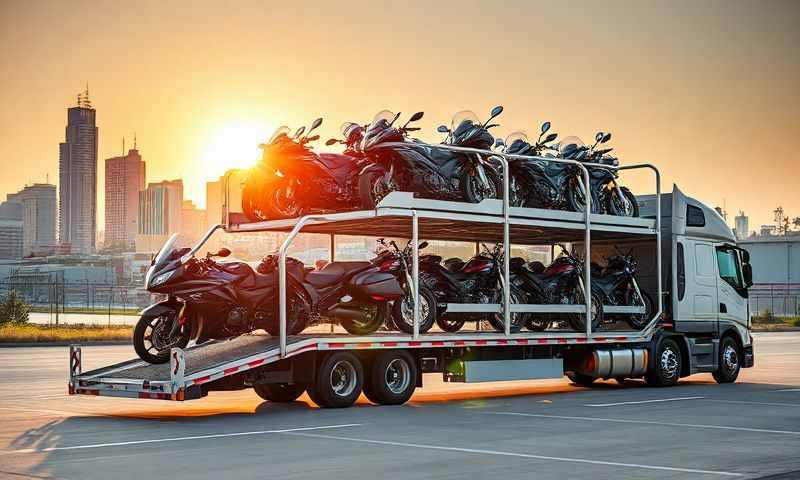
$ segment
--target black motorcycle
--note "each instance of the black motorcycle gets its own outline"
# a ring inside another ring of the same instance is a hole
[[[170,349],[174,347],[183,348],[192,340],[199,344],[211,339],[221,339],[233,337],[259,329],[264,329],[274,336],[279,333],[277,305],[278,278],[273,269],[259,267],[257,271],[245,262],[217,262],[214,258],[230,256],[230,250],[224,248],[198,259],[189,248],[175,249],[177,235],[173,235],[156,255],[146,275],[145,286],[149,292],[167,295],[167,299],[144,309],[134,329],[133,344],[138,357],[150,363],[168,363]],[[287,333],[297,334],[306,327],[311,309],[312,293],[304,283],[305,269],[301,261],[289,258],[287,262]]]
[[[584,305],[585,301],[583,281],[584,261],[574,254],[562,248],[563,253],[545,268],[541,262],[531,262],[526,264],[523,259],[511,259],[511,269],[513,273],[512,283],[526,292],[529,302],[533,304],[569,304]],[[526,328],[535,331],[544,331],[553,321],[565,319],[576,332],[586,332],[585,314],[571,313],[569,314],[532,314],[526,317],[525,322]],[[591,310],[592,326],[593,331],[597,329],[603,320],[602,298],[592,282]]]
[[[607,258],[605,267],[592,263],[592,290],[602,292],[603,304],[618,306],[644,306],[644,312],[633,314],[621,314],[613,316],[607,315],[606,319],[610,321],[623,320],[636,330],[640,330],[646,326],[653,314],[654,302],[647,292],[641,290],[635,276],[638,264],[630,251],[624,254],[615,246],[618,254]]]
[[[365,167],[365,157],[356,151],[348,142],[356,142],[359,134],[356,124],[346,124],[344,143],[349,147],[341,154],[327,153],[317,154],[311,150],[310,143],[318,139],[318,135],[308,136],[322,123],[322,119],[317,118],[306,133],[303,126],[290,138],[288,128],[280,127],[267,144],[261,145],[263,152],[262,159],[249,172],[242,191],[242,208],[247,218],[253,222],[283,218],[294,218],[310,212],[347,210],[357,207],[359,203],[357,174]]]
[[[635,197],[627,187],[621,186],[617,183],[618,175],[616,168],[619,164],[619,159],[609,155],[613,148],[596,148],[612,139],[610,133],[598,132],[595,137],[595,143],[591,146],[586,146],[578,137],[571,137],[561,142],[558,155],[563,158],[578,160],[585,163],[606,165],[610,168],[594,166],[587,166],[590,179],[589,191],[591,195],[592,206],[591,213],[601,213],[618,216],[639,217],[639,208]],[[572,195],[569,199],[570,209],[574,211],[585,211],[586,199],[586,193],[582,182],[577,182],[570,191]]]
[[[408,133],[419,129],[408,124],[422,118],[424,112],[416,112],[403,127],[393,127],[399,115],[383,110],[371,122],[365,133],[362,150],[371,162],[361,173],[359,182],[362,208],[373,209],[390,191],[411,191],[424,198],[478,203],[487,198],[501,198],[502,190],[501,178],[490,162],[481,155],[447,150],[406,138]],[[474,115],[470,116],[461,112],[455,116],[453,129],[441,126],[438,131],[449,133],[445,144],[450,145],[486,149],[491,147],[493,139],[487,130],[495,126],[488,123],[502,112],[502,107],[496,107],[488,121],[481,124]]]
[[[432,290],[440,307],[436,320],[437,325],[446,332],[455,332],[461,329],[467,321],[488,322],[496,331],[505,331],[504,317],[502,313],[491,314],[477,313],[455,313],[447,312],[445,305],[449,303],[462,303],[483,304],[502,303],[504,285],[502,276],[503,248],[499,244],[490,250],[484,246],[484,251],[460,265],[457,259],[448,259],[445,265],[433,261],[420,263],[421,283]],[[510,294],[511,303],[522,304],[527,303],[527,297],[524,291],[512,283]],[[525,322],[527,313],[511,313],[511,331],[518,331]]]

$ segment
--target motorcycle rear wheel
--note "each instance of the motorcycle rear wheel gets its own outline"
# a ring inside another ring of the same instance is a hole
[[[300,293],[296,291],[289,299],[289,303],[287,306],[287,335],[295,335],[300,333],[308,326],[309,318],[309,313],[306,308],[307,303]],[[280,323],[278,314],[276,313],[275,318],[265,326],[265,330],[272,336],[280,336]]]
[[[355,335],[366,335],[377,331],[384,323],[388,315],[389,305],[385,303],[374,306],[376,307],[374,315],[369,316],[363,321],[347,318],[341,320],[342,327],[349,333]]]
[[[190,333],[189,327],[185,324],[179,328],[174,336],[168,336],[172,326],[172,321],[177,321],[177,318],[170,318],[169,312],[158,316],[142,316],[135,326],[133,334],[133,346],[140,359],[152,364],[161,364],[169,362],[171,348],[185,348],[189,341]],[[177,317],[178,312],[172,312],[173,316]],[[153,335],[157,336],[154,343]]]
[[[464,325],[466,321],[463,315],[445,314],[437,315],[436,323],[439,328],[446,332],[456,332],[460,330]]]

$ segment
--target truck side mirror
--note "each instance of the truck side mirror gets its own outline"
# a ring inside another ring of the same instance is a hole
[[[748,263],[744,263],[742,266],[742,273],[744,278],[745,286],[748,288],[753,285],[753,281],[752,266]]]

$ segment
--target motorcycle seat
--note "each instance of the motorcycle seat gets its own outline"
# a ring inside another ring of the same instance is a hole
[[[241,281],[240,286],[246,289],[256,289],[271,286],[276,284],[276,278],[275,274],[261,274],[256,271],[252,271],[250,275],[247,276]]]
[[[324,164],[328,168],[331,170],[336,170],[348,165],[352,163],[355,159],[347,155],[327,153],[323,153],[319,155],[320,162]]]
[[[346,274],[355,270],[359,270],[368,267],[372,263],[359,261],[351,261],[347,262],[330,262],[321,269],[310,272],[306,275],[306,281],[315,287],[326,287],[338,283],[344,278]]]
[[[427,254],[419,257],[419,261],[425,263],[433,263],[437,264],[442,262],[442,257],[438,255],[432,254]]]

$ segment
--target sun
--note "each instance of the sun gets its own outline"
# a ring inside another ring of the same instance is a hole
[[[270,131],[269,125],[252,122],[232,122],[220,126],[212,132],[205,147],[203,155],[203,163],[209,173],[213,176],[222,175],[225,171],[235,168],[248,168],[254,165],[260,157],[261,152],[257,145],[266,141]]]

